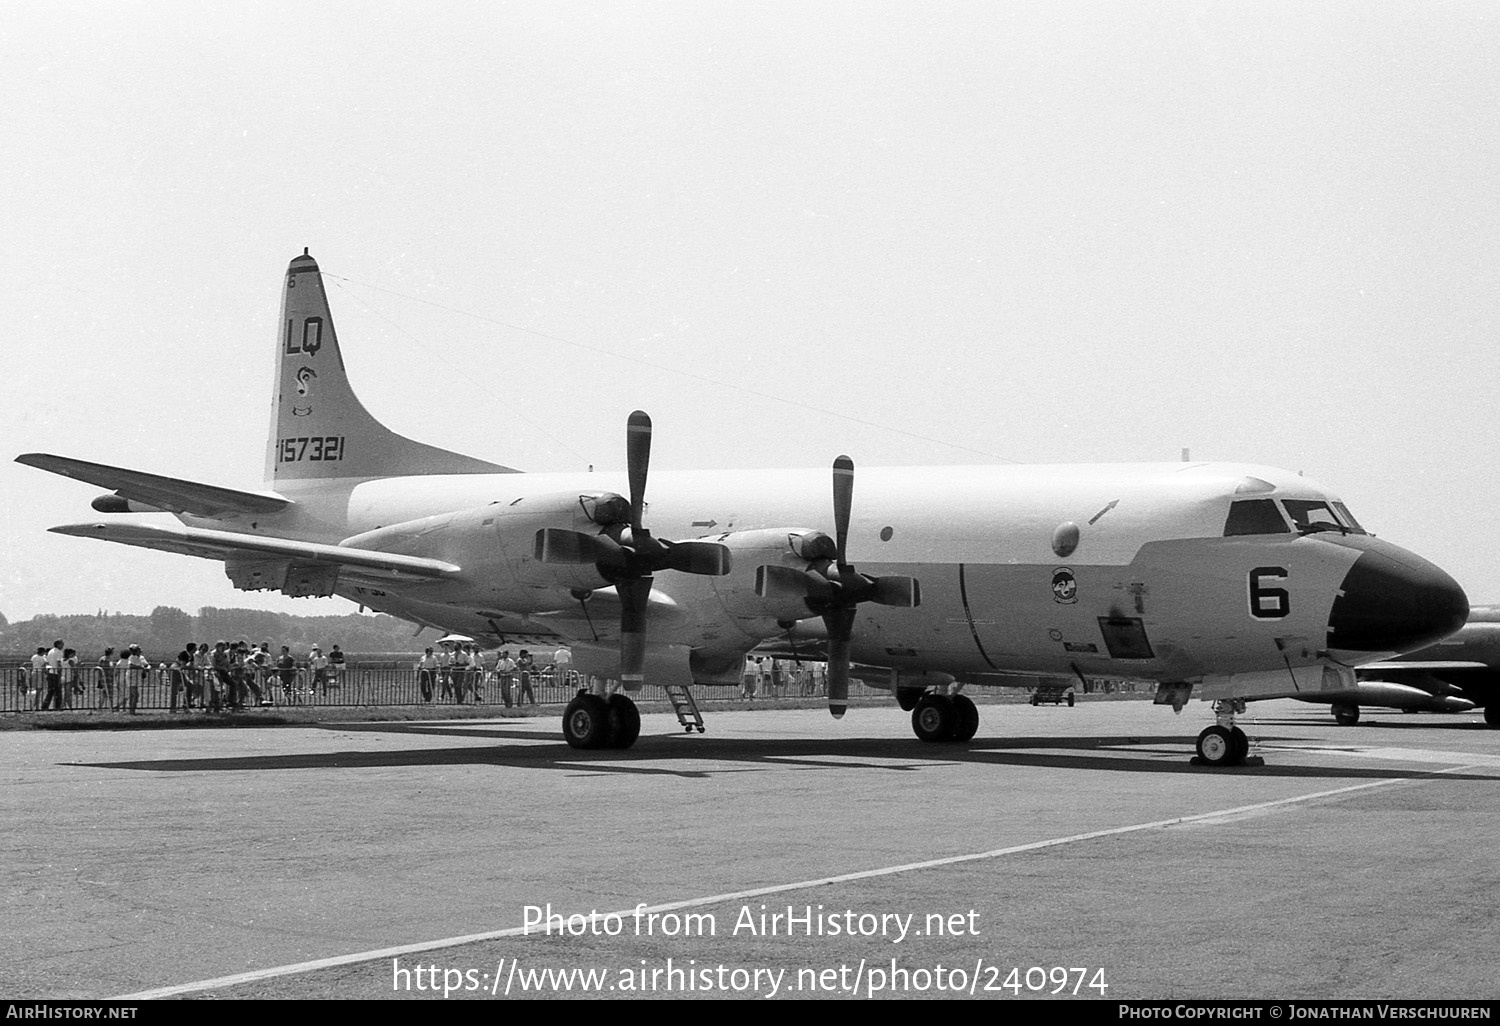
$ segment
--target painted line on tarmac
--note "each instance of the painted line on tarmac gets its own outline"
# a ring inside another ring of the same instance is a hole
[[[1427,782],[1444,774],[1478,767],[1465,765],[1432,772],[1425,781],[1404,777],[1383,779],[1312,793],[1198,814],[1088,832],[986,851],[854,872],[605,913],[595,913],[597,919],[661,913],[744,900],[787,892],[993,859],[1086,841],[1214,820],[1227,820],[1262,811],[1394,785]],[[154,1000],[360,963],[428,952],[480,942],[541,933],[524,927],[511,928],[353,953],[146,990],[109,999],[119,1001]]]
[[[1467,769],[1494,769],[1500,766],[1500,755],[1475,753],[1457,753],[1432,749],[1420,749],[1396,747],[1325,747],[1273,744],[1266,744],[1266,748],[1304,754],[1376,759],[1386,761],[1451,764],[1461,760],[1468,763]]]

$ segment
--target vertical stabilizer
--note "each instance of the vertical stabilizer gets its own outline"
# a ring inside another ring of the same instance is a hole
[[[321,479],[514,472],[507,468],[417,442],[390,431],[368,413],[349,386],[317,262],[305,252],[291,261],[285,279],[278,339],[277,371],[265,480],[272,489],[285,482]]]

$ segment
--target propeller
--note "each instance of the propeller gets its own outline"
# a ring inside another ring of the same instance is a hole
[[[859,573],[847,560],[847,543],[854,484],[854,463],[847,455],[840,455],[833,464],[834,539],[818,531],[792,537],[793,550],[810,564],[806,569],[767,564],[757,568],[756,591],[763,597],[801,597],[809,609],[823,618],[828,637],[828,698],[830,714],[841,719],[847,708],[852,636],[858,603],[868,601],[885,605],[911,608],[920,604],[920,584],[915,578],[901,576],[871,577]]]
[[[664,570],[719,577],[731,572],[730,549],[718,543],[697,541],[674,542],[654,537],[643,524],[652,434],[651,418],[643,411],[634,411],[628,420],[626,441],[627,475],[630,493],[628,507],[616,496],[601,497],[588,504],[591,518],[604,527],[603,533],[593,534],[554,528],[539,529],[535,538],[535,557],[543,563],[593,563],[604,578],[614,584],[621,601],[621,683],[642,683],[646,648],[646,621],[654,573]]]

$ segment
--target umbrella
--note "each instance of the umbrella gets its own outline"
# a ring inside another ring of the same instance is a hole
[[[441,638],[437,639],[437,644],[462,643],[473,643],[474,639],[470,637],[455,633],[451,633]]]

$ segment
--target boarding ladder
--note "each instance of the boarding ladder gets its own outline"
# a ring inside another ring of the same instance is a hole
[[[689,686],[681,684],[663,684],[665,693],[686,733],[691,733],[695,730],[700,734],[705,731],[704,721]]]

